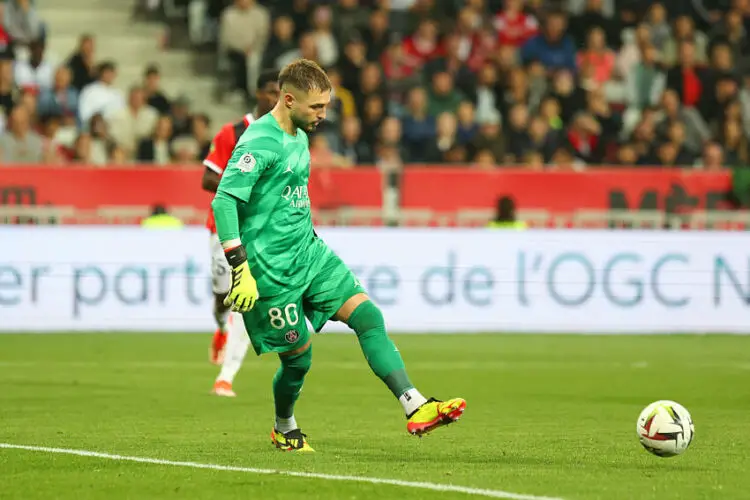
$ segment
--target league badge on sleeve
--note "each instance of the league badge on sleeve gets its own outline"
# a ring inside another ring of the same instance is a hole
[[[252,172],[256,164],[256,160],[252,154],[253,153],[246,153],[241,156],[236,165],[239,170],[246,173]]]

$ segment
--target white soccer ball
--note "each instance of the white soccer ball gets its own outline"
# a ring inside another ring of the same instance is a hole
[[[637,432],[640,442],[646,450],[655,455],[662,457],[672,457],[683,453],[693,440],[694,432],[694,426],[691,415],[686,408],[676,402],[667,400],[662,400],[651,403],[640,414],[637,421]]]

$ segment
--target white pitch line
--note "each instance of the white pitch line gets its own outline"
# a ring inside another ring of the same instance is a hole
[[[407,481],[395,479],[339,475],[242,467],[182,461],[173,461],[153,458],[117,455],[84,450],[0,443],[0,449],[13,449],[49,453],[72,455],[120,461],[202,469],[239,472],[268,475],[278,475],[336,481],[345,481],[388,485],[445,492],[463,493],[469,495],[516,500],[564,500],[560,498],[521,494],[499,490],[483,489],[436,483]]]

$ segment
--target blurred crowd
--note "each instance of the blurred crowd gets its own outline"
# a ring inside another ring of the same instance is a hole
[[[335,90],[326,125],[310,140],[314,164],[344,167],[374,163],[388,169],[414,163],[471,165],[479,169],[521,165],[530,169],[575,168],[604,164],[682,167],[713,170],[748,164],[750,125],[750,76],[748,72],[750,0],[561,0],[181,0],[168,3],[185,5],[191,42],[197,47],[213,42],[226,72],[219,75],[252,111],[256,78],[263,69],[278,68],[300,56],[316,60],[329,71]],[[0,149],[4,161],[46,161],[123,162],[188,162],[200,157],[210,145],[208,118],[191,114],[185,101],[169,102],[159,90],[159,68],[145,68],[143,84],[124,95],[113,87],[117,61],[96,61],[94,39],[82,37],[80,51],[58,63],[45,50],[43,21],[35,18],[30,0],[8,0],[0,40],[0,115]],[[16,30],[13,20],[25,15],[31,20]],[[19,147],[49,142],[54,148]],[[21,44],[27,55],[12,59]]]
[[[329,69],[336,91],[325,129],[312,140],[313,155],[333,165],[376,163],[398,166],[406,163],[469,164],[489,168],[499,165],[524,165],[532,169],[561,167],[580,168],[595,164],[656,165],[714,169],[747,164],[750,127],[750,80],[747,76],[749,0],[668,0],[660,2],[633,0],[572,0],[561,2],[538,0],[295,0],[270,2],[235,0],[223,6],[203,0],[190,0],[190,5],[206,7],[204,16],[191,16],[191,33],[215,35],[220,51],[230,62],[235,88],[252,100],[254,74],[264,68],[279,67],[299,56],[314,59]]]
[[[192,113],[186,98],[168,99],[160,88],[160,71],[156,65],[144,65],[143,79],[140,84],[124,91],[117,86],[117,62],[98,59],[96,52],[96,39],[90,35],[82,34],[77,52],[60,58],[53,47],[47,47],[46,26],[36,13],[32,0],[8,0],[0,5],[0,163],[82,163],[99,166],[137,162],[164,164],[198,163],[210,148],[211,135],[209,118],[204,114]]]

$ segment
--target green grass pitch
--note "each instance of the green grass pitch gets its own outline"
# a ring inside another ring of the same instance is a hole
[[[269,442],[272,419],[271,382],[277,360],[249,355],[235,384],[238,399],[223,399],[208,395],[217,370],[206,361],[210,335],[148,334],[62,334],[58,335],[0,335],[0,443],[61,448],[207,464],[427,482],[568,499],[750,499],[750,337],[721,336],[394,335],[415,385],[427,396],[465,398],[469,404],[463,419],[420,440],[407,434],[402,410],[383,384],[370,373],[353,335],[316,335],[313,366],[295,413],[317,454],[302,455],[277,452]],[[213,470],[0,448],[0,497],[4,499],[354,499],[480,499],[476,494],[422,490],[410,487],[226,470]],[[673,399],[685,405],[693,416],[697,433],[690,449],[680,457],[664,459],[649,455],[637,442],[634,425],[641,409],[655,399]]]

